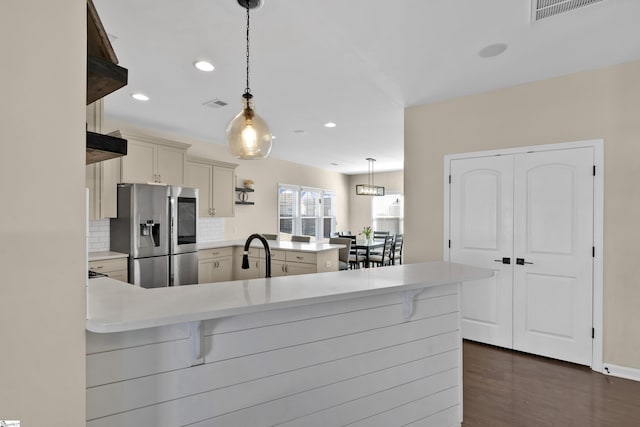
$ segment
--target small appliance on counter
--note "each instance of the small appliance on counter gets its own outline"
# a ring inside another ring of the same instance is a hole
[[[129,282],[135,285],[148,288],[197,284],[198,278],[197,228],[198,196],[198,189],[148,184],[118,184],[117,193],[117,218],[112,218],[110,226],[110,246],[112,250],[129,254],[128,264]]]

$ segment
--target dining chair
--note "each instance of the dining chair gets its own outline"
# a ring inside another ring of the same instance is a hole
[[[391,265],[391,251],[394,239],[394,236],[387,236],[386,235],[382,253],[380,254],[374,254],[370,255],[369,260],[370,263],[374,263],[376,266],[380,266]]]
[[[358,269],[365,264],[366,260],[366,256],[365,252],[357,250],[356,246],[356,242],[357,236],[344,236],[351,240],[351,244],[349,256],[349,265],[351,269]]]
[[[262,236],[267,240],[277,240],[277,235],[275,234],[269,234],[263,233]]]
[[[402,264],[403,242],[403,234],[396,234],[395,237],[393,247],[391,254],[391,260],[393,265],[396,265],[397,260],[400,265]]]
[[[347,237],[333,237],[329,239],[329,244],[340,244],[346,246],[339,250],[339,270],[347,270],[350,265],[350,254],[352,239]]]
[[[377,239],[381,240],[385,238],[390,235],[390,232],[388,231],[373,231],[373,236],[374,240],[378,240]]]
[[[388,231],[374,231],[373,234],[373,239],[376,240],[382,240],[386,238],[391,233]],[[373,255],[381,255],[383,251],[379,250],[374,250],[370,252]]]
[[[294,242],[302,242],[306,243],[310,242],[310,236],[304,236],[296,235],[292,235],[291,237],[291,241]]]

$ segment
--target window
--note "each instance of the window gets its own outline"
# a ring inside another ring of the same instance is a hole
[[[336,196],[334,191],[281,184],[278,191],[279,221],[279,232],[281,236],[300,235],[311,236],[317,240],[328,239],[335,229],[336,219]]]
[[[390,234],[403,234],[403,198],[402,194],[386,194],[388,195],[377,197],[372,197],[372,226],[375,231],[389,231]]]

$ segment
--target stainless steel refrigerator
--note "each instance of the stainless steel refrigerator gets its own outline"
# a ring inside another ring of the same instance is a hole
[[[110,225],[110,240],[111,250],[129,254],[128,264],[129,282],[145,288],[198,284],[197,226],[198,200],[198,189],[148,184],[118,184],[117,193],[117,218],[112,218]]]

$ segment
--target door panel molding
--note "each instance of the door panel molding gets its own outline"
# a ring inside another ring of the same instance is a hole
[[[444,172],[443,176],[444,190],[444,200],[443,259],[448,262],[450,258],[449,248],[451,236],[450,231],[451,198],[450,189],[451,162],[455,160],[499,156],[503,155],[550,151],[589,147],[593,149],[595,172],[593,180],[593,243],[595,256],[593,258],[593,293],[592,298],[593,304],[592,318],[594,333],[594,337],[592,341],[592,352],[591,369],[603,373],[603,296],[604,210],[604,139],[588,140],[562,143],[531,146],[448,155],[444,156]]]

